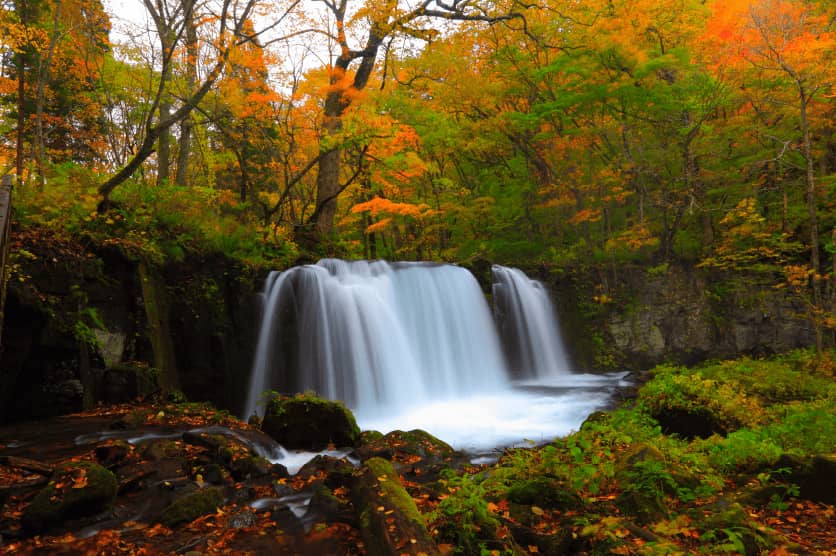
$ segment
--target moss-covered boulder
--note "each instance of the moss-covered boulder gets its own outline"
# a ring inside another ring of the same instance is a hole
[[[418,510],[414,500],[403,487],[391,463],[381,458],[370,458],[356,473],[350,487],[352,503],[359,515],[361,532],[366,550],[369,555],[416,555],[423,554],[427,556],[440,554],[439,550],[426,528],[425,519]]]
[[[395,430],[385,435],[376,434],[367,436],[356,451],[357,456],[363,461],[375,457],[380,457],[385,459],[408,460],[412,456],[417,456],[425,463],[438,463],[455,454],[455,450],[448,444],[427,432],[419,429],[408,431]]]
[[[511,486],[507,492],[506,496],[509,501],[517,504],[535,506],[546,509],[575,510],[582,506],[582,499],[573,491],[559,481],[543,477],[539,477],[532,480],[519,481]]]
[[[199,517],[215,512],[224,502],[224,497],[220,488],[212,487],[195,491],[176,500],[165,509],[160,517],[160,522],[169,527],[173,527],[182,523],[188,523]]]
[[[804,458],[787,454],[780,457],[775,465],[776,468],[789,470],[788,480],[801,488],[799,494],[801,498],[833,505],[836,504],[836,455],[826,454],[820,454],[810,458]]]
[[[770,539],[769,533],[766,529],[750,519],[746,511],[739,503],[727,498],[722,498],[714,503],[689,512],[693,520],[691,524],[700,530],[710,533],[725,544],[735,548],[734,552],[748,556],[753,556],[763,553],[764,549],[774,543],[774,539]]]
[[[262,477],[271,473],[273,469],[273,464],[268,460],[262,457],[252,455],[233,460],[230,465],[230,470],[233,477],[237,480],[244,480],[250,478]]]
[[[286,448],[319,451],[331,444],[343,447],[356,445],[360,437],[360,430],[352,413],[343,404],[305,395],[291,397],[280,396],[269,401],[261,429]]]
[[[22,518],[22,523],[28,530],[37,532],[56,526],[69,519],[94,515],[106,510],[114,501],[118,490],[118,483],[113,473],[97,464],[88,462],[76,462],[60,466],[53,474],[50,481],[35,497],[25,509]]]
[[[676,484],[667,469],[663,454],[652,445],[638,444],[621,456],[616,463],[615,478],[621,492],[614,502],[624,514],[633,516],[640,522],[652,522],[667,516],[666,493],[675,490]]]
[[[308,484],[314,484],[323,482],[331,488],[336,488],[347,485],[350,481],[351,477],[356,468],[347,460],[343,458],[337,458],[326,455],[317,455],[304,465],[300,469],[296,475],[297,479],[303,480]]]

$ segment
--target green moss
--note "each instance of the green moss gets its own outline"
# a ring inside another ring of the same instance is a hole
[[[86,516],[98,513],[110,506],[117,495],[118,483],[113,473],[97,464],[88,462],[77,462],[64,465],[56,470],[47,486],[40,491],[25,510],[22,518],[24,526],[31,530],[42,530],[57,524],[67,519]],[[85,487],[73,488],[82,481],[86,481]]]
[[[419,429],[415,429],[407,432],[397,430],[389,433],[383,437],[384,441],[397,450],[413,455],[417,455],[423,457],[430,455],[445,457],[452,455],[455,451],[450,445],[427,432]]]
[[[576,509],[581,506],[582,502],[579,496],[560,482],[555,480],[541,477],[530,480],[521,481],[512,485],[508,490],[506,496],[508,500],[517,504],[534,505],[542,508],[567,510]]]
[[[353,415],[343,404],[307,395],[301,395],[293,397],[276,397],[270,400],[262,426],[263,430],[286,448],[317,450],[323,449],[330,443],[340,446],[355,446],[360,438],[360,430]]]
[[[378,457],[372,457],[363,464],[379,479],[379,485],[384,494],[384,498],[391,501],[408,519],[425,527],[425,521],[423,516],[418,510],[414,501],[401,484],[398,475],[390,462]],[[380,480],[382,476],[386,480]]]
[[[224,503],[224,498],[221,489],[217,488],[206,488],[187,495],[175,501],[164,510],[160,518],[160,522],[169,527],[172,527],[182,523],[188,523],[199,517],[213,512]]]
[[[358,442],[362,445],[368,444],[382,440],[384,437],[383,433],[375,430],[362,431]]]

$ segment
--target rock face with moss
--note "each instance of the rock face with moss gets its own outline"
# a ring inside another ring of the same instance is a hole
[[[224,498],[221,489],[212,487],[193,492],[175,501],[164,510],[160,518],[160,522],[169,527],[172,527],[182,523],[188,523],[201,516],[212,513],[223,504]]]
[[[397,554],[432,555],[440,554],[438,548],[427,530],[424,518],[418,510],[414,501],[401,484],[398,475],[394,470],[391,463],[379,457],[373,457],[365,462],[355,476],[350,489],[353,504],[359,514],[361,531],[367,553],[372,556]]]
[[[276,397],[269,402],[262,426],[263,430],[286,448],[318,451],[330,444],[343,447],[356,445],[360,437],[360,431],[352,413],[342,404],[306,395],[293,397]]]
[[[114,474],[97,464],[86,462],[78,462],[62,466],[55,471],[49,483],[40,491],[26,508],[22,519],[24,526],[31,531],[41,531],[58,525],[65,520],[97,514],[107,509],[113,502],[117,494],[118,484]]]

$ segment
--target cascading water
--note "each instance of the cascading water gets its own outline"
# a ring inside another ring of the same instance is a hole
[[[495,265],[492,267],[493,283],[494,312],[503,342],[513,378],[538,379],[547,379],[569,371],[569,365],[559,331],[554,309],[548,293],[540,282],[529,278],[518,269]]]
[[[297,267],[280,274],[272,272],[266,283],[264,311],[246,408],[247,413],[255,409],[261,392],[271,387],[283,391],[313,391],[325,397],[342,400],[358,414],[370,414],[420,402],[507,387],[508,378],[504,358],[488,307],[474,276],[459,266],[416,263],[352,262],[327,259],[316,264]]]
[[[264,294],[264,308],[245,416],[256,411],[261,393],[269,388],[284,392],[313,391],[322,396],[344,401],[354,412],[361,427],[383,431],[422,428],[461,449],[478,452],[527,440],[546,441],[577,428],[587,415],[607,403],[612,388],[622,379],[621,375],[604,376],[569,373],[551,303],[543,287],[518,270],[497,266],[493,268],[495,311],[503,337],[498,332],[487,303],[473,275],[459,266],[422,263],[350,262],[329,259],[268,276]]]

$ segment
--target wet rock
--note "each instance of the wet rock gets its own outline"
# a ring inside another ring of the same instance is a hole
[[[205,448],[214,462],[227,466],[231,465],[234,455],[234,451],[230,445],[230,441],[226,436],[219,434],[211,434],[204,432],[186,431],[182,436],[184,443]]]
[[[42,489],[25,509],[22,518],[23,525],[30,531],[41,531],[57,525],[68,519],[97,514],[108,508],[115,499],[119,487],[114,474],[95,463],[79,462],[63,465],[56,470],[47,486]]]
[[[296,397],[276,397],[269,402],[262,426],[263,430],[286,448],[319,451],[331,444],[340,447],[355,446],[360,437],[360,431],[351,412],[342,404],[308,396],[298,396]]]
[[[249,456],[233,460],[230,465],[230,470],[234,478],[239,481],[251,478],[260,477],[270,474],[273,469],[273,464],[269,461],[262,457],[256,456]]]
[[[300,479],[307,481],[312,477],[318,477],[331,488],[336,488],[340,486],[345,486],[350,480],[352,473],[356,470],[350,462],[343,458],[337,458],[326,455],[317,455],[300,469],[296,476]]]
[[[342,501],[334,495],[333,491],[325,485],[321,484],[314,489],[314,493],[308,506],[305,518],[328,523],[337,522],[343,522],[354,523],[356,519],[350,505]]]
[[[360,529],[367,553],[371,555],[398,554],[431,555],[440,554],[438,548],[426,528],[425,519],[418,510],[413,499],[404,489],[391,463],[380,458],[372,458],[365,462],[355,475],[351,485],[351,495],[352,503],[359,515]]]
[[[256,515],[251,509],[245,509],[230,516],[227,521],[227,527],[234,529],[241,529],[254,526],[256,522]]]
[[[210,463],[198,468],[198,472],[206,483],[217,485],[222,484],[228,475],[222,467],[214,463]]]
[[[199,517],[212,513],[224,503],[224,497],[220,488],[210,487],[193,492],[177,499],[165,509],[160,517],[160,522],[169,527],[172,527],[182,523],[188,523]]]
[[[124,461],[128,455],[135,449],[127,441],[121,440],[115,440],[95,448],[95,456],[97,461],[102,465],[106,467],[110,467],[118,464]]]
[[[453,456],[456,452],[450,445],[423,430],[417,429],[409,431],[396,430],[384,435],[369,434],[354,453],[362,461],[375,457],[392,460],[401,463],[419,463],[423,466],[430,466],[443,462]]]
[[[142,443],[138,449],[141,456],[145,459],[156,461],[160,461],[166,459],[175,457],[180,454],[180,448],[175,441],[161,439],[156,439]]]

